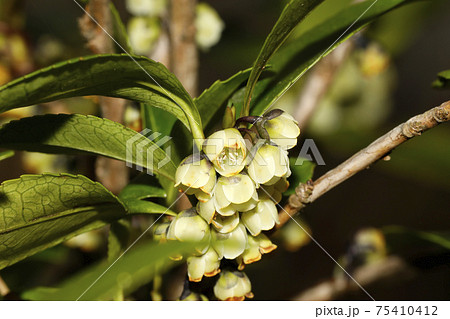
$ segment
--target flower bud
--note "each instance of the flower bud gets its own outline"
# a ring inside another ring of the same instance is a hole
[[[276,207],[273,201],[269,199],[261,199],[258,203],[257,207],[250,211],[241,214],[241,218],[242,222],[253,236],[257,236],[263,230],[269,230],[274,227],[275,223],[279,223],[278,214]]]
[[[212,192],[216,181],[216,174],[214,169],[210,162],[206,158],[199,160],[195,159],[193,155],[190,155],[181,162],[176,171],[175,180],[176,180],[175,187],[179,186],[190,195],[195,194],[198,199],[202,201],[206,201],[212,196]]]
[[[222,233],[229,233],[235,229],[238,226],[239,222],[239,214],[237,211],[234,215],[225,217],[219,214],[216,214],[212,222],[214,228],[217,232]]]
[[[289,164],[289,160],[287,154],[287,152],[273,145],[262,145],[256,152],[254,157],[248,167],[248,173],[253,180],[258,184],[266,184],[270,185],[275,183],[282,177],[290,175]]]
[[[189,280],[195,282],[200,282],[204,276],[210,277],[214,276],[220,272],[220,262],[219,257],[217,253],[213,248],[209,248],[207,252],[203,255],[197,257],[193,256],[188,258],[187,259],[188,272]]]
[[[285,150],[293,148],[297,143],[297,138],[300,134],[300,130],[294,118],[290,114],[283,112],[282,114],[272,119],[267,121],[264,126],[269,134],[271,141],[278,145],[280,147]]]
[[[210,228],[206,221],[199,215],[197,213],[195,208],[190,208],[179,213],[175,219],[171,223],[169,227],[167,235],[167,239],[172,240],[200,242],[205,242],[200,244],[200,246],[196,248],[197,253],[204,254],[207,250],[209,246],[210,234]]]
[[[245,141],[238,130],[234,128],[227,128],[227,129],[215,132],[204,141],[203,147],[203,151],[212,163],[217,171],[219,173],[223,176],[230,176],[235,175],[242,171],[245,165],[246,149]]]
[[[214,293],[216,297],[220,300],[235,301],[241,301],[245,299],[245,297],[249,298],[253,298],[253,294],[251,292],[251,283],[245,273],[238,271],[223,271],[220,276],[214,287]]]
[[[255,237],[251,236],[248,236],[248,243],[247,247],[242,255],[237,258],[239,265],[239,271],[245,268],[245,264],[249,264],[257,261],[261,259],[262,254],[266,254],[272,251],[278,247],[271,242],[269,238],[265,235],[261,233],[261,234]]]
[[[220,259],[225,258],[229,259],[233,259],[237,257],[243,253],[247,245],[247,232],[244,225],[243,226],[240,222],[235,229],[229,233],[224,234],[220,233],[213,229],[211,233],[212,233],[212,243],[213,247],[218,254]]]

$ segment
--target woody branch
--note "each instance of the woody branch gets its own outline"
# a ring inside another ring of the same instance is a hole
[[[330,190],[357,173],[369,167],[378,160],[387,156],[390,152],[403,143],[412,138],[420,135],[427,130],[432,128],[450,119],[450,100],[422,114],[413,117],[401,124],[382,136],[335,168],[329,171],[315,181],[304,184],[300,184],[296,189],[296,193],[290,196],[288,201],[283,210],[285,211],[279,213],[280,221],[280,227],[305,206],[311,203]]]

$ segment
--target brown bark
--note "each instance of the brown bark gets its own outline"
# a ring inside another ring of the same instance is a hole
[[[308,184],[300,184],[296,189],[296,194],[290,195],[288,203],[279,214],[280,220],[279,228],[284,224],[294,215],[306,205],[313,202],[327,192],[357,173],[369,167],[378,160],[386,157],[390,152],[403,143],[412,138],[420,135],[427,130],[432,128],[443,122],[450,120],[450,100],[424,113],[413,117],[404,123],[399,125],[335,168],[331,170],[313,182]]]

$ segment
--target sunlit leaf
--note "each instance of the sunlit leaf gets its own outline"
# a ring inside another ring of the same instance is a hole
[[[226,80],[222,81],[218,80],[202,93],[199,97],[194,100],[196,104],[202,119],[203,126],[206,127],[216,114],[222,115],[228,100],[237,89],[248,79],[251,69],[247,69],[239,72]]]
[[[133,199],[137,199],[160,198],[165,198],[166,194],[164,190],[160,188],[151,185],[143,184],[138,184],[132,183],[128,185],[120,192],[119,197],[122,200]]]
[[[121,54],[110,54],[83,57],[65,61],[37,71],[20,78],[0,87],[0,113],[11,109],[75,96],[100,95],[124,98],[150,104],[172,113],[190,129],[198,130],[201,125],[201,119],[193,101],[176,77],[161,64],[144,57]]]
[[[324,0],[291,0],[284,9],[275,25],[266,39],[264,44],[255,62],[247,84],[244,100],[244,108],[246,115],[250,108],[250,103],[254,89],[259,77],[270,58],[279,48],[298,24],[301,21],[307,16],[307,14]]]
[[[116,41],[120,51],[126,50],[127,53],[133,53],[129,40],[126,28],[123,22],[117,9],[113,3],[114,2],[109,2],[109,6],[111,13],[113,27],[114,33],[114,40]]]
[[[27,257],[77,235],[101,227],[110,222],[126,215],[125,209],[118,199],[100,184],[94,182],[83,176],[43,174],[45,175],[25,175],[18,179],[6,181],[0,185],[0,269],[10,265]]]
[[[351,6],[342,10],[315,27],[306,31],[298,36],[297,39],[287,45],[276,52],[270,60],[272,72],[276,73],[275,76],[258,81],[252,97],[252,102],[251,115],[261,115],[297,80],[323,57],[333,50],[341,43],[357,32],[363,27],[377,18],[390,11],[402,5],[417,1],[415,0],[392,0],[390,1],[365,1]]]
[[[156,174],[160,174],[169,179],[174,179],[175,167],[166,153],[156,144],[146,137],[118,123],[93,116],[58,114],[41,115],[10,122],[0,129],[0,147],[17,150],[33,151],[47,153],[65,153],[70,154],[85,153],[105,156],[135,164],[141,167],[146,167]]]

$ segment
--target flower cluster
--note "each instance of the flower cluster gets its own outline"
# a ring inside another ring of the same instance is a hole
[[[277,248],[263,232],[272,229],[279,221],[276,205],[281,199],[282,194],[288,186],[287,178],[290,174],[287,150],[295,146],[300,131],[294,119],[289,115],[280,110],[274,110],[261,117],[246,117],[237,120],[235,127],[222,130],[214,133],[203,142],[202,154],[196,157],[192,155],[183,160],[176,171],[176,187],[190,195],[194,195],[198,200],[197,206],[181,212],[170,224],[165,226],[167,240],[196,241],[200,243],[194,254],[187,259],[189,280],[196,282],[201,281],[204,276],[214,276],[220,272],[220,260],[225,259],[236,260],[239,270],[222,272],[214,289],[217,298],[223,300],[240,300],[251,295],[251,283],[242,271],[245,265],[260,260],[262,254],[268,253]],[[240,127],[246,122],[253,125],[250,129]]]

